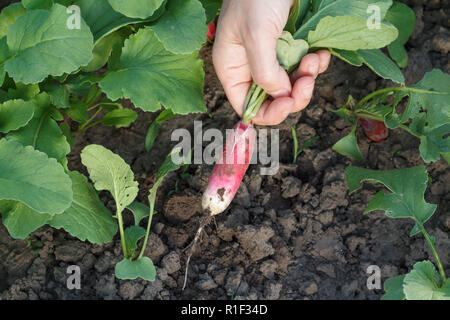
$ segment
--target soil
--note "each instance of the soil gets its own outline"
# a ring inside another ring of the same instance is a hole
[[[393,129],[385,141],[371,144],[360,130],[357,134],[366,160],[355,162],[334,152],[330,147],[351,128],[327,109],[345,104],[348,94],[360,99],[370,91],[392,85],[389,81],[381,80],[368,69],[352,67],[333,57],[329,70],[318,77],[314,97],[309,107],[276,127],[280,130],[280,170],[275,176],[260,176],[258,164],[251,166],[231,207],[206,228],[191,260],[187,288],[182,292],[185,264],[189,250],[185,250],[193,239],[201,218],[201,194],[212,169],[211,165],[190,165],[188,179],[175,172],[168,176],[159,191],[156,209],[160,213],[153,218],[152,231],[146,253],[157,266],[157,278],[155,282],[118,280],[114,276],[114,265],[123,258],[118,240],[102,246],[81,242],[61,230],[44,227],[33,233],[28,241],[12,240],[4,227],[0,225],[0,299],[379,299],[384,290],[367,290],[367,267],[374,264],[380,267],[382,280],[408,272],[416,261],[433,258],[422,237],[407,237],[413,223],[407,220],[391,220],[379,212],[363,216],[365,206],[378,189],[367,185],[354,196],[349,196],[343,171],[350,164],[380,170],[409,167],[423,164],[418,152],[419,140],[402,131]],[[139,118],[131,127],[119,129],[97,126],[76,137],[76,146],[69,156],[69,168],[87,174],[80,161],[80,150],[89,143],[101,144],[122,156],[131,166],[140,185],[139,201],[144,202],[155,179],[155,172],[175,142],[169,144],[171,132],[176,128],[186,128],[193,132],[193,120],[202,120],[204,128],[218,128],[223,132],[238,120],[225,95],[212,67],[210,46],[200,52],[205,61],[206,80],[204,95],[208,108],[208,113],[177,117],[163,124],[158,139],[149,153],[144,148],[145,132],[157,114],[139,112]],[[408,45],[409,63],[404,72],[408,84],[416,82],[429,70],[437,67],[449,73],[449,0],[415,1],[406,1],[417,14],[417,26]],[[428,231],[436,238],[436,246],[449,275],[450,257],[450,167],[442,160],[426,166],[433,183],[426,193],[426,201],[439,205],[436,214],[427,224]],[[289,127],[295,124],[300,144],[313,136],[319,137],[314,146],[301,152],[295,165],[291,165],[293,141]],[[81,290],[69,290],[66,285],[67,267],[75,264],[81,268]],[[112,199],[102,192],[101,198],[111,209],[114,205]],[[131,214],[127,212],[125,223],[131,224]]]

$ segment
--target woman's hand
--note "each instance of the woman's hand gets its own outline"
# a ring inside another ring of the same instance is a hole
[[[312,97],[316,76],[326,70],[330,61],[330,53],[324,49],[304,56],[298,69],[289,76],[286,72],[278,63],[276,56],[276,43],[286,24],[293,1],[289,0],[224,0],[218,24],[213,52],[213,60],[216,72],[224,88],[229,101],[237,113],[242,116],[244,103],[253,80],[274,98],[264,103],[253,120],[254,124],[265,125],[275,125],[281,123],[290,113],[300,111],[308,105]]]

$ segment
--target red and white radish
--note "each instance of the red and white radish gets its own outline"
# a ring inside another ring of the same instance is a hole
[[[221,155],[210,176],[208,185],[203,195],[202,204],[204,212],[212,216],[216,215],[225,211],[233,199],[236,193],[248,167],[253,153],[256,140],[256,132],[252,124],[246,124],[239,120],[227,138],[226,142]]]

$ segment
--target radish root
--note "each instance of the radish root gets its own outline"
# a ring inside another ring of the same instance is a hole
[[[185,288],[187,283],[188,273],[189,266],[190,260],[195,250],[196,244],[198,241],[204,228],[211,222],[212,218],[212,217],[208,212],[207,216],[203,217],[200,221],[200,225],[193,240],[189,246],[186,249],[190,247],[189,254],[186,262],[185,275],[182,291],[184,291]]]

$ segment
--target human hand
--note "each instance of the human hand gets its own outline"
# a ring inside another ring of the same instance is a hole
[[[279,65],[276,56],[276,43],[282,32],[287,21],[293,0],[224,0],[218,24],[213,52],[213,61],[216,72],[230,102],[237,113],[242,117],[245,100],[253,81],[260,86],[273,98],[264,102],[256,116],[253,119],[253,123],[261,125],[275,125],[281,123],[291,113],[300,111],[308,105],[312,97],[316,76],[326,70],[330,61],[330,53],[326,50],[320,50],[315,53],[307,54],[302,60],[297,70],[290,75]]]

